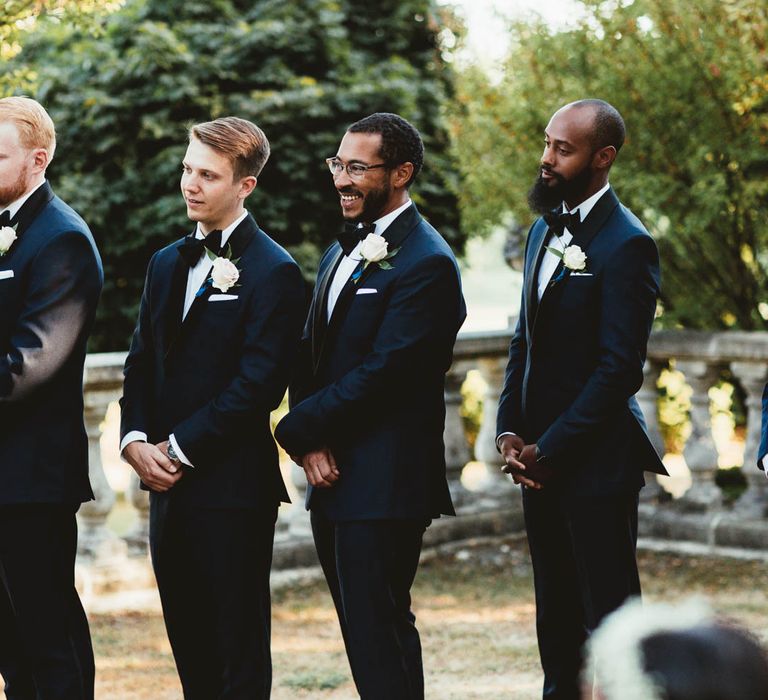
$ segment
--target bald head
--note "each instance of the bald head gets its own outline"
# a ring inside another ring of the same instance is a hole
[[[624,121],[617,109],[610,104],[600,99],[583,99],[566,105],[558,111],[571,110],[577,110],[584,113],[584,117],[589,121],[588,134],[594,151],[612,145],[617,154],[624,142],[626,133]]]

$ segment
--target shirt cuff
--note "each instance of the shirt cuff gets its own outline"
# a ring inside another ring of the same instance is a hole
[[[768,454],[762,458],[761,462],[766,478],[768,478]]]
[[[184,453],[180,447],[174,435],[170,433],[169,437],[169,441],[173,448],[180,461],[187,466],[194,468],[194,466],[189,460]]]
[[[500,433],[496,438],[496,442],[495,440],[497,451],[501,452],[501,440],[504,436],[511,435],[516,435],[516,433],[509,431],[508,431]]]
[[[120,443],[119,451],[122,461],[126,461],[123,456],[123,452],[127,445],[133,442],[139,441],[146,442],[148,437],[146,433],[142,431],[134,430],[128,432]]]

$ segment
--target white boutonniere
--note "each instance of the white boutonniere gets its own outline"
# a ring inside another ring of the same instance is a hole
[[[367,267],[371,264],[377,265],[380,269],[387,270],[394,268],[388,261],[392,258],[399,252],[399,247],[388,253],[388,242],[384,237],[370,232],[363,241],[360,248],[360,252],[362,259],[362,263],[358,268],[351,278],[354,283],[358,281]]]
[[[565,269],[577,272],[586,270],[587,256],[579,245],[570,245],[561,250],[547,245],[547,250],[562,260]]]
[[[240,271],[237,267],[240,258],[232,259],[231,249],[228,245],[224,256],[217,256],[210,251],[206,250],[207,256],[212,262],[212,267],[210,275],[198,291],[196,297],[201,296],[209,286],[226,293],[231,288],[239,285],[237,284],[240,277]]]
[[[18,223],[12,227],[7,226],[0,228],[0,257],[4,256],[10,249],[17,238],[16,227],[17,229]]]

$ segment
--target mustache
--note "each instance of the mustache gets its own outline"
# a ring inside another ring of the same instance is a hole
[[[340,194],[353,195],[363,196],[361,192],[350,186],[346,186],[341,188],[337,188],[337,192]]]
[[[541,179],[543,173],[545,172],[549,175],[556,179],[558,183],[563,184],[567,181],[562,175],[549,168],[544,166],[540,166],[538,172],[539,179]]]

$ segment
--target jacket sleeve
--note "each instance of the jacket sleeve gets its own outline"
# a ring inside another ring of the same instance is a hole
[[[757,459],[757,465],[759,470],[764,470],[762,462],[763,458],[768,454],[768,382],[764,389],[762,399],[762,414],[761,437],[760,445],[758,450]]]
[[[31,265],[23,305],[7,346],[0,350],[0,401],[9,402],[24,399],[51,380],[62,368],[78,345],[85,342],[84,336],[89,330],[93,320],[103,281],[100,263],[89,238],[80,231],[66,231],[53,236],[38,252]]]
[[[189,460],[196,465],[205,462],[205,456],[210,454],[231,435],[241,432],[256,410],[267,413],[278,407],[285,394],[293,367],[304,316],[305,307],[303,278],[297,265],[291,261],[274,266],[254,297],[246,320],[244,346],[238,373],[224,390],[210,401],[174,427],[171,431]]]
[[[600,319],[598,330],[599,356],[595,369],[575,400],[548,428],[537,443],[541,452],[548,457],[563,455],[576,448],[580,439],[596,430],[626,405],[628,400],[641,388],[648,339],[655,314],[659,285],[659,264],[657,247],[649,235],[636,235],[624,242],[606,263],[603,275]]]
[[[297,404],[277,426],[275,436],[289,454],[302,455],[327,445],[329,436],[339,433],[349,419],[375,402],[397,393],[407,396],[415,371],[438,364],[450,366],[453,342],[465,315],[458,272],[452,259],[444,254],[424,258],[407,270],[397,282],[373,341],[371,350],[360,364],[337,381],[326,386]]]
[[[517,322],[510,344],[503,388],[500,396],[497,417],[497,425],[496,436],[506,432],[512,432],[524,437],[522,414],[522,398],[523,382],[527,357],[526,322],[524,300],[524,293],[521,299],[520,310]]]

